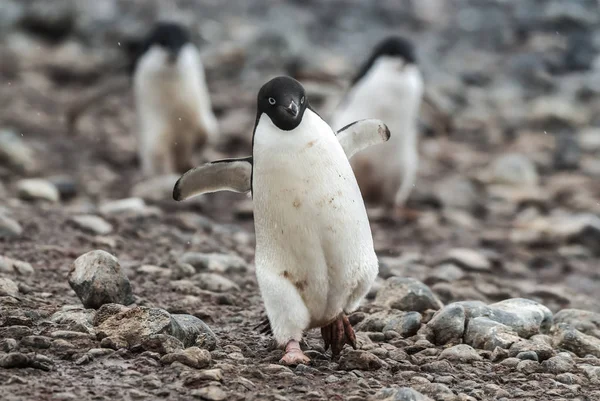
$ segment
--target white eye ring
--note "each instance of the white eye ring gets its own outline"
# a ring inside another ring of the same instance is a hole
[[[304,96],[303,96],[300,101],[301,106],[303,103],[304,105],[305,97]]]
[[[269,97],[268,100],[269,104],[274,105],[276,104],[276,100],[272,97]]]

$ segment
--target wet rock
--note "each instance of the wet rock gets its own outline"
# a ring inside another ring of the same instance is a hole
[[[536,354],[535,360],[541,362],[547,360],[555,355],[555,351],[550,345],[540,341],[521,340],[521,341],[515,343],[510,347],[509,352],[509,357],[519,357],[520,354],[532,352]]]
[[[0,357],[0,367],[8,369],[11,368],[26,368],[30,367],[47,371],[51,370],[53,363],[51,359],[42,355],[38,354],[25,354],[16,352],[12,352]]]
[[[492,351],[497,347],[508,349],[513,343],[519,341],[519,337],[511,328],[507,326],[484,317],[479,317],[469,320],[464,337],[464,342],[476,348]]]
[[[141,345],[145,350],[158,353],[161,355],[173,353],[184,349],[184,344],[176,338],[172,336],[164,334],[154,334],[147,337],[142,340]]]
[[[518,186],[537,186],[539,179],[536,167],[526,156],[514,153],[515,154],[507,154],[502,156],[493,162],[491,174],[491,181],[496,184],[500,184]]]
[[[376,401],[432,401],[432,399],[426,396],[411,388],[405,387],[399,388],[385,388],[380,390],[373,396],[369,398],[369,400]]]
[[[2,256],[0,256],[0,272],[19,275],[24,276],[30,276],[34,274],[34,270],[31,264],[29,263],[17,260]]]
[[[475,361],[482,360],[482,357],[471,346],[464,344],[460,344],[443,350],[439,356],[440,359],[446,359],[452,362],[456,362],[469,363]]]
[[[21,346],[39,349],[45,349],[50,348],[52,343],[52,339],[48,337],[42,336],[33,335],[31,336],[27,336],[21,339]]]
[[[105,235],[110,234],[113,230],[113,226],[105,220],[98,216],[92,215],[79,215],[71,218],[71,221],[79,228],[90,233],[98,235]]]
[[[600,359],[600,339],[585,334],[564,323],[562,323],[555,326],[554,331],[554,341],[557,347],[570,351],[581,357],[585,357],[587,355],[592,355]]]
[[[23,141],[23,137],[13,131],[7,130],[0,130],[0,164],[13,168],[24,174],[32,173],[37,167],[33,152],[27,144]]]
[[[236,255],[211,253],[188,252],[181,256],[179,263],[185,263],[193,266],[198,272],[202,271],[206,271],[220,273],[232,273],[237,272],[242,273],[247,271],[247,264],[244,259]]]
[[[202,320],[192,315],[180,314],[171,314],[172,321],[171,334],[180,340],[187,347],[195,344],[198,345],[198,340],[200,340],[202,345],[201,348],[209,349],[210,350],[215,348],[217,344],[217,338],[209,326],[205,324]]]
[[[462,340],[465,329],[466,316],[464,308],[460,305],[456,304],[450,304],[445,307],[436,313],[426,326],[421,330],[428,340],[437,345],[444,345],[450,343],[458,343]]]
[[[6,296],[17,297],[19,293],[19,290],[17,284],[13,281],[7,278],[0,277],[0,296]]]
[[[343,353],[339,361],[339,370],[364,370],[366,371],[377,370],[384,366],[384,362],[376,356],[368,351],[356,350],[350,350],[350,351]]]
[[[71,287],[75,292],[86,308],[92,308],[96,309],[105,304],[109,303],[130,304],[134,301],[130,283],[128,279],[122,270],[117,258],[104,251],[96,250],[87,253],[76,259],[69,275],[69,283]]]
[[[576,309],[564,309],[554,314],[554,324],[559,324],[564,323],[585,334],[593,336],[600,339],[600,314],[594,312]]]
[[[144,338],[154,334],[170,334],[172,320],[170,314],[165,310],[156,308],[137,307],[112,315],[102,322],[97,328],[98,337],[121,337],[125,339],[130,346],[139,345]]]
[[[41,179],[24,179],[17,182],[16,187],[19,198],[30,201],[42,200],[57,203],[60,199],[60,195],[56,187],[48,181]]]
[[[95,334],[93,322],[96,312],[91,309],[83,309],[79,307],[69,306],[65,306],[61,308],[61,310],[56,312],[50,317],[50,321],[65,327],[68,330],[91,334]]]
[[[215,273],[200,273],[192,277],[197,284],[199,288],[210,291],[217,292],[224,292],[239,291],[240,289],[238,285],[229,279]]]
[[[0,212],[0,238],[12,238],[19,237],[23,233],[23,229],[19,223],[15,220],[7,216]]]
[[[455,264],[467,270],[479,272],[486,272],[491,270],[491,263],[485,256],[478,252],[467,248],[456,248],[449,251],[446,256],[445,261]]]
[[[441,302],[426,285],[419,281],[411,278],[392,277],[387,280],[377,294],[375,303],[394,309],[409,311],[423,312],[429,309],[437,310],[444,306]]]
[[[177,351],[177,352],[164,355],[161,359],[162,364],[170,364],[174,362],[178,362],[190,367],[198,369],[202,369],[208,367],[211,361],[211,355],[209,351],[204,349],[201,349],[197,347],[191,347],[181,351]]]
[[[194,390],[189,393],[195,398],[198,398],[203,400],[212,401],[221,401],[227,399],[228,395],[222,388],[218,386],[210,385],[210,386],[199,389]]]

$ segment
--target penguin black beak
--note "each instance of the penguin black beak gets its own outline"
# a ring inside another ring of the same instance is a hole
[[[285,108],[286,113],[287,112],[294,117],[294,118],[298,116],[299,113],[299,109],[297,105],[294,101],[292,101],[289,106]]]

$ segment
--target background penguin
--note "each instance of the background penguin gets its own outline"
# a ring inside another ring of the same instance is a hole
[[[423,95],[423,79],[416,63],[415,51],[411,43],[402,37],[390,37],[378,44],[369,58],[364,64],[354,79],[344,99],[332,116],[332,128],[337,129],[357,119],[374,118],[383,120],[394,134],[388,144],[375,146],[356,156],[351,162],[358,182],[366,201],[382,204],[389,207],[399,207],[404,205],[415,183],[418,165],[417,132],[417,121]]]
[[[256,237],[256,275],[273,335],[280,346],[285,346],[285,353],[280,362],[287,364],[308,363],[299,345],[304,330],[320,327],[327,348],[331,345],[333,354],[338,355],[346,342],[356,347],[355,335],[346,315],[355,310],[370,288],[378,273],[378,265],[367,215],[360,191],[348,160],[353,154],[368,146],[388,140],[391,133],[384,124],[375,120],[360,121],[346,127],[336,135],[326,122],[311,109],[304,89],[298,81],[288,77],[278,77],[266,83],[259,92],[256,123],[254,128],[252,157],[217,161],[189,171],[180,178],[174,189],[173,198],[181,201],[197,194],[224,190],[243,192],[252,191]]]
[[[190,166],[193,150],[218,134],[218,126],[216,118],[213,113],[203,67],[196,46],[190,41],[188,32],[175,23],[161,22],[150,33],[141,50],[141,54],[133,66],[134,76],[134,95],[138,122],[139,154],[144,176],[186,171]]]

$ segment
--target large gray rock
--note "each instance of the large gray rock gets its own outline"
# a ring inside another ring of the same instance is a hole
[[[15,220],[7,216],[0,212],[0,238],[14,238],[18,237],[23,233],[23,229],[21,225]]]
[[[424,334],[429,341],[437,345],[444,345],[450,343],[461,343],[465,329],[466,318],[465,309],[460,304],[450,304],[445,307],[436,313],[426,326],[423,327],[420,332]]]
[[[581,357],[584,357],[588,355],[592,355],[600,359],[600,339],[583,333],[562,322],[554,327],[554,341],[556,346],[562,349],[572,352]]]
[[[69,275],[69,283],[71,287],[76,293],[86,308],[91,308],[96,309],[104,304],[113,303],[128,305],[134,302],[130,282],[122,270],[117,258],[106,252],[101,250],[95,250],[87,253],[76,259]]]
[[[102,322],[97,328],[97,333],[100,338],[108,337],[115,338],[123,338],[130,346],[139,345],[144,338],[157,334],[171,334],[172,319],[169,313],[163,309],[142,307],[137,307],[112,315]]]
[[[393,309],[397,309],[405,311],[410,311],[423,312],[429,309],[437,310],[443,307],[442,303],[433,293],[430,288],[421,282],[412,278],[390,277],[384,284],[382,288],[378,291],[375,301],[376,303]]]
[[[485,317],[478,317],[469,320],[464,337],[465,343],[477,348],[492,351],[497,347],[508,349],[514,343],[520,340],[519,336],[508,326],[502,324]]]
[[[236,255],[226,254],[210,253],[188,252],[183,255],[178,262],[192,265],[198,272],[205,271],[220,273],[243,272],[247,271],[247,264],[244,259]]]
[[[600,339],[600,314],[594,312],[576,309],[564,309],[554,314],[554,323],[556,324],[565,323],[585,334],[591,335]]]
[[[411,388],[405,387],[399,388],[385,388],[380,390],[373,396],[368,399],[371,401],[433,401],[432,399],[426,396]]]

